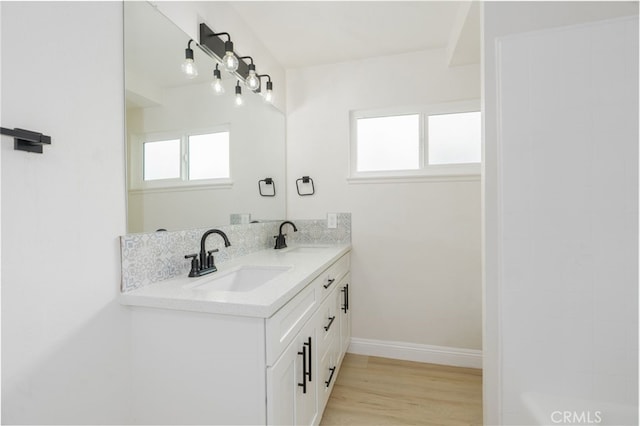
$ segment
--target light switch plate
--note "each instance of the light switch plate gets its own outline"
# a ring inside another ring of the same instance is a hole
[[[337,228],[337,214],[335,213],[328,213],[327,216],[327,226],[329,229],[333,229]]]

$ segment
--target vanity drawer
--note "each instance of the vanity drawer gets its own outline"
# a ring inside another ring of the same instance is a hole
[[[319,301],[318,298],[317,286],[314,281],[306,287],[272,316],[266,320],[266,362],[267,366],[273,365],[283,351],[295,337],[302,328],[307,320],[312,316],[318,306]]]
[[[316,322],[318,347],[319,356],[323,356],[329,346],[336,336],[340,336],[340,315],[337,296],[339,292],[337,290],[344,280],[340,280],[340,284],[336,283],[336,286],[330,294],[321,304],[317,315],[318,317]]]
[[[345,254],[328,268],[319,275],[314,282],[319,281],[319,287],[322,301],[338,284],[339,280],[350,270],[350,258],[349,254]]]
[[[339,363],[340,356],[339,349],[339,339],[335,338],[329,342],[328,350],[319,358],[318,367],[318,376],[320,380],[317,384],[318,388],[317,392],[318,396],[319,413],[322,413],[325,407],[338,375]]]

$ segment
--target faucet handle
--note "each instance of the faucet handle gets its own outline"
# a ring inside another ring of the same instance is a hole
[[[189,255],[185,255],[185,259],[187,259],[191,258],[191,269],[189,275],[190,277],[197,276],[200,268],[199,265],[198,254],[191,254]]]
[[[207,269],[215,266],[214,262],[214,258],[212,253],[219,252],[219,249],[212,249],[214,250],[209,250],[207,251],[206,264]]]

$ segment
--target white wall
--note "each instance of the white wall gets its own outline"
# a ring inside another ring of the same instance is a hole
[[[524,392],[539,392],[637,406],[638,388],[638,43],[637,3],[484,3],[484,42],[483,85],[485,108],[484,174],[485,326],[484,404],[485,424],[527,424],[526,411],[521,399]],[[635,13],[632,19],[560,28],[564,24],[586,22]],[[588,406],[593,416],[603,402]],[[604,411],[600,415],[606,425],[612,414]],[[541,28],[552,29],[519,35],[514,34]],[[556,403],[556,410],[571,409]],[[542,413],[551,424],[551,413]]]
[[[52,136],[52,146],[45,146],[43,155],[14,151],[11,139],[2,136],[2,424],[63,424],[130,423],[127,393],[129,389],[129,338],[128,315],[116,300],[119,290],[119,253],[117,237],[125,232],[124,132],[123,121],[122,4],[91,2],[2,2],[2,126],[26,128]]]
[[[291,70],[287,70],[287,134],[288,218],[322,218],[326,212],[345,211],[352,213],[353,337],[358,338],[460,348],[481,349],[480,181],[364,184],[347,184],[349,153],[349,111],[354,110],[436,103],[481,97],[479,65],[450,68],[446,67],[446,53],[443,49]],[[296,192],[295,179],[307,174],[314,179],[317,194],[300,198]]]

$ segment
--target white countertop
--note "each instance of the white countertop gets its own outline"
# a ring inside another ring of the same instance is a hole
[[[152,284],[120,295],[120,304],[127,305],[243,316],[269,318],[330,265],[352,249],[349,243],[344,245],[320,246],[313,250],[301,250],[297,247],[293,246],[281,250],[267,249],[234,259],[217,266],[218,271],[198,278],[178,277]],[[286,271],[254,290],[242,292],[217,290],[198,288],[199,285],[235,269],[240,266],[287,267]]]

